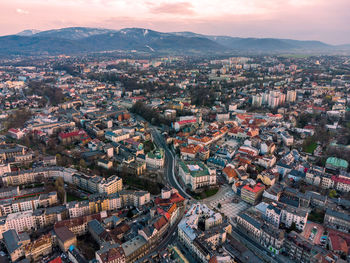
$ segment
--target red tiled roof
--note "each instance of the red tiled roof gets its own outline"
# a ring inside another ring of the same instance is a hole
[[[248,192],[252,192],[256,193],[265,188],[264,187],[262,184],[259,183],[257,184],[252,187],[250,185],[246,185],[242,188],[244,189],[250,191]]]
[[[68,137],[82,136],[86,136],[86,132],[83,130],[77,130],[79,131],[75,131],[67,133],[63,133],[63,132],[59,134],[59,136],[61,139],[70,138]]]
[[[336,176],[332,176],[331,178],[334,182],[347,184],[350,185],[350,179],[340,177]]]
[[[348,251],[348,246],[346,241],[341,237],[335,234],[330,234],[328,238],[329,238],[332,246],[332,250],[335,251],[343,251],[345,253],[349,252]]]
[[[199,145],[195,145],[191,144],[186,147],[181,147],[180,150],[183,154],[184,153],[194,154],[200,151],[201,147]]]
[[[171,205],[172,204],[182,202],[184,201],[184,199],[179,193],[175,193],[171,195],[170,199],[163,199],[159,197],[158,196],[155,200],[155,204],[163,206]]]
[[[254,151],[242,148],[238,148],[240,149],[237,151],[250,155],[254,155],[252,156],[256,155],[256,152]]]
[[[178,121],[177,123],[180,125],[191,123],[195,123],[196,121],[196,119],[192,119],[190,120],[186,120]]]
[[[166,225],[167,221],[166,217],[164,216],[163,216],[157,220],[154,224],[154,226],[158,231],[163,227]]]
[[[146,98],[143,96],[136,96],[134,97],[130,97],[130,99],[137,100],[142,100]]]
[[[232,178],[236,178],[238,176],[235,170],[232,166],[226,166],[222,171],[227,177]]]
[[[184,201],[184,197],[182,197],[179,193],[175,193],[171,195],[170,200],[172,203],[176,203]]]
[[[327,110],[323,107],[313,106],[313,108],[312,106],[313,110],[322,111],[323,112]]]
[[[277,118],[281,118],[284,117],[280,114],[276,114],[268,113],[267,116],[270,117]]]

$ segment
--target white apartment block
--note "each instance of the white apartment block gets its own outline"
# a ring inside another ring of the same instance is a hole
[[[290,207],[291,206],[286,206],[286,207],[282,209],[281,222],[285,224],[287,228],[291,226],[293,222],[296,224],[296,228],[301,231],[303,231],[307,221],[308,216],[308,212],[304,210]]]
[[[35,229],[36,227],[35,220],[33,215],[33,211],[24,211],[26,212],[21,212],[9,214],[6,219],[7,230],[8,229],[14,229],[18,232],[29,231],[27,230]]]
[[[259,107],[262,105],[263,99],[262,95],[260,94],[256,94],[258,95],[253,95],[252,98],[252,106]]]
[[[130,133],[123,132],[123,130],[115,130],[117,131],[110,132],[106,132],[105,134],[105,138],[111,141],[115,142],[119,142],[127,139],[130,138]]]
[[[350,178],[348,174],[344,175],[341,174],[337,176],[332,176],[332,181],[334,182],[336,190],[340,191],[341,192],[350,192]]]
[[[70,202],[66,204],[67,209],[68,209],[70,219],[71,218],[79,217],[83,216],[91,214],[90,213],[89,203],[86,199],[86,201],[77,202],[77,201]]]
[[[42,206],[47,207],[53,204],[57,203],[57,194],[56,192],[52,192],[49,194],[43,194],[39,196],[26,198],[24,199],[16,199],[18,200],[10,199],[2,200],[0,203],[0,211],[1,215],[8,215],[8,214],[38,209],[39,206]]]
[[[124,206],[133,206],[138,207],[146,204],[150,202],[150,193],[145,191],[133,191],[123,190],[119,193],[121,200],[121,205]]]
[[[205,218],[205,230],[207,230],[222,223],[223,222],[221,214],[217,213],[210,209],[204,204],[193,204],[181,221],[178,225],[178,233],[179,239],[186,247],[200,258],[202,262],[208,262],[208,260],[203,253],[199,251],[195,241],[199,233],[198,231],[198,223]],[[212,237],[214,238],[217,236],[215,235]],[[214,243],[214,240],[211,241]]]
[[[9,162],[8,164],[0,164],[0,176],[1,176],[6,173],[11,172],[10,166]]]
[[[109,204],[109,209],[112,210],[120,209],[122,206],[122,201],[120,196],[118,195],[120,194],[113,194],[108,196]]]
[[[270,204],[266,209],[266,215],[265,213],[266,219],[267,221],[273,225],[278,228],[281,220],[281,216],[282,214],[281,210],[277,207],[274,206]]]
[[[296,100],[297,92],[294,90],[288,90],[287,93],[286,100],[289,102],[295,102]]]
[[[283,132],[282,131],[281,136],[283,143],[287,146],[289,146],[293,145],[294,141],[293,135],[292,137],[288,132]]]

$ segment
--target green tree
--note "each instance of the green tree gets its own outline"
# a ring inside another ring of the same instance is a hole
[[[335,198],[337,195],[337,193],[335,189],[333,189],[329,191],[329,197],[331,198]]]
[[[57,177],[56,181],[55,182],[55,188],[57,192],[58,196],[62,203],[64,200],[65,193],[64,186],[64,181],[62,177]]]
[[[6,127],[7,129],[14,128],[23,128],[24,125],[26,121],[27,121],[31,118],[32,114],[30,110],[26,109],[20,109],[18,110],[17,110],[8,117],[6,121]]]
[[[56,154],[56,161],[58,165],[61,165],[62,163],[62,156],[60,154]]]
[[[56,181],[55,182],[55,186],[58,187],[64,187],[64,181],[62,177],[57,177]]]
[[[80,159],[79,163],[80,167],[85,168],[87,167],[86,163],[84,159]]]

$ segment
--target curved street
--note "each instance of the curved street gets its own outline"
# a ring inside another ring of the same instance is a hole
[[[175,176],[175,158],[174,153],[170,150],[163,137],[155,127],[151,126],[150,129],[153,139],[157,146],[163,148],[165,152],[165,174],[166,178],[170,185],[177,189],[182,196],[189,199],[193,198],[185,191],[177,180]]]

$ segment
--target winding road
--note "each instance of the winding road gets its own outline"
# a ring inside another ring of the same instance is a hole
[[[159,132],[157,128],[151,126],[150,129],[153,139],[157,146],[163,148],[165,152],[165,162],[166,160],[165,169],[165,174],[166,178],[170,185],[177,189],[180,194],[181,195],[189,199],[193,198],[185,191],[177,180],[175,174],[175,158],[174,153],[170,150],[163,137]]]
[[[194,199],[185,191],[177,180],[175,174],[175,168],[176,164],[175,157],[174,153],[170,150],[162,135],[160,133],[158,129],[143,118],[142,116],[135,114],[135,118],[148,124],[148,128],[150,131],[152,135],[153,140],[157,146],[157,147],[162,148],[164,149],[165,153],[165,169],[164,169],[166,180],[171,186],[178,190],[179,194],[184,197],[189,199],[190,200]]]

